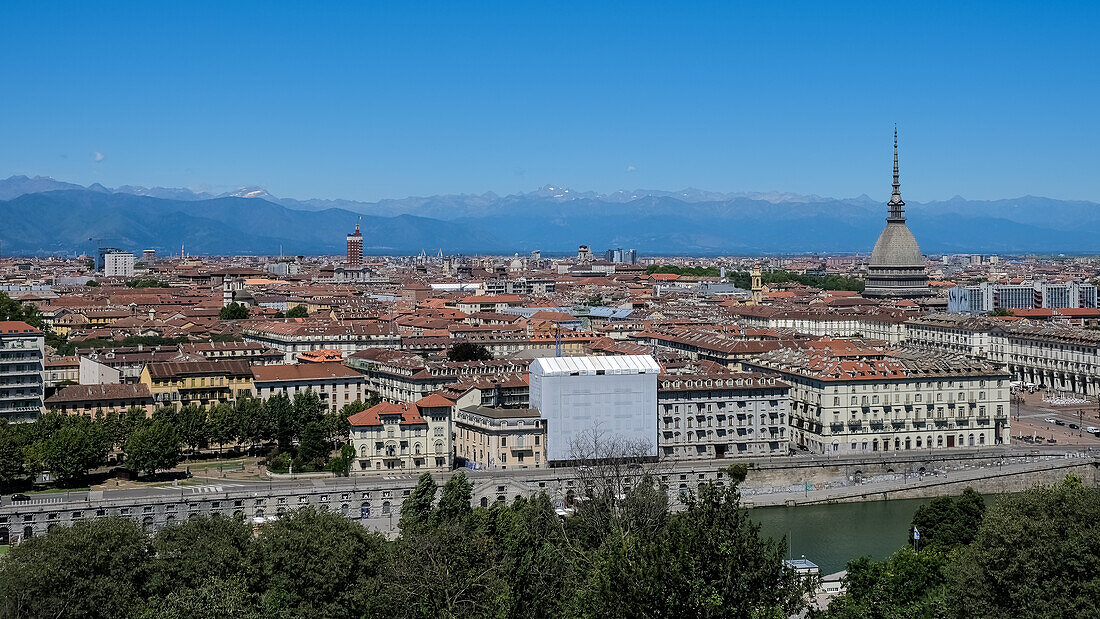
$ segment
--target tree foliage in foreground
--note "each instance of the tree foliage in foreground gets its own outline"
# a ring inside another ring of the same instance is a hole
[[[908,546],[880,563],[864,558],[848,563],[847,592],[831,603],[826,616],[834,618],[973,617],[1012,618],[1100,617],[1100,533],[1094,524],[1100,519],[1100,489],[1084,487],[1078,478],[1068,477],[1065,483],[1001,497],[982,514],[979,496],[971,491],[956,499],[936,500],[917,511],[914,521],[920,530],[931,535],[930,542],[917,551]]]
[[[647,481],[628,491],[609,521],[593,512],[611,504],[590,508],[580,502],[575,515],[562,520],[545,494],[472,509],[472,483],[459,472],[440,487],[425,474],[401,511],[400,535],[392,542],[337,513],[307,508],[282,515],[254,537],[248,524],[234,518],[201,516],[148,535],[133,521],[113,518],[87,520],[19,544],[0,563],[0,616],[39,617],[286,617],[352,618],[381,616],[402,618],[473,617],[735,617],[786,616],[804,609],[805,582],[782,564],[784,544],[759,537],[759,527],[748,520],[735,487],[704,486],[683,512],[669,513],[664,490]]]

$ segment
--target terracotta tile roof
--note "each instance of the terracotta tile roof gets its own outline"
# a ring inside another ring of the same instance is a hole
[[[20,321],[0,321],[0,334],[9,335],[29,335],[42,334],[39,330],[24,322]]]
[[[382,417],[401,415],[400,424],[409,425],[426,424],[416,404],[382,402],[377,405],[348,417],[349,425],[354,426],[377,426],[382,425]]]
[[[438,393],[433,393],[418,400],[415,404],[418,408],[448,408],[454,405],[454,402]]]
[[[151,363],[146,366],[152,379],[157,379],[173,378],[191,375],[226,375],[238,377],[252,377],[249,361],[245,360],[233,360],[203,361],[179,362]]]
[[[319,380],[338,378],[360,378],[364,375],[338,362],[323,362],[288,365],[257,365],[250,367],[254,381],[258,383],[265,382]]]
[[[73,402],[121,400],[148,400],[152,403],[152,396],[147,386],[141,382],[133,384],[108,384],[86,385],[73,385],[65,386],[45,401],[46,407]]]

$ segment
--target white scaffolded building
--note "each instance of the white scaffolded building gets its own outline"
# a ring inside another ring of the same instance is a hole
[[[571,460],[570,450],[573,439],[590,430],[596,430],[609,437],[621,438],[633,442],[644,442],[650,446],[647,455],[657,456],[657,379],[661,366],[649,355],[625,355],[621,356],[558,357],[536,359],[530,366],[530,406],[539,410],[547,425],[547,458],[550,462]]]

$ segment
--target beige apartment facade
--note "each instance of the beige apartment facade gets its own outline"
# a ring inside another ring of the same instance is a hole
[[[455,454],[468,468],[500,470],[540,468],[546,467],[546,421],[541,419],[538,409],[522,408],[505,408],[471,405],[458,409],[454,415],[454,436]]]
[[[451,463],[451,410],[453,403],[436,394],[422,399],[416,403],[401,403],[383,402],[349,417],[351,446],[356,450],[352,473],[360,473],[402,470],[407,471],[448,470]]]
[[[995,365],[971,357],[938,353],[886,353],[880,350],[839,357],[813,351],[784,349],[767,354],[745,365],[762,372],[772,372],[791,386],[792,406],[790,424],[791,443],[798,449],[825,454],[843,454],[986,447],[1010,442],[1009,401],[1010,374]]]

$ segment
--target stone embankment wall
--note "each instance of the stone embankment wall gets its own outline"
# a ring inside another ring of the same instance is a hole
[[[946,458],[888,457],[858,461],[833,462],[822,460],[773,465],[764,464],[751,468],[742,489],[743,501],[748,506],[784,505],[877,500],[892,498],[920,498],[960,493],[967,487],[990,494],[1021,491],[1034,486],[1058,483],[1070,474],[1078,476],[1088,485],[1100,487],[1100,454],[1082,452],[1058,454],[999,454],[986,457],[972,455]]]

